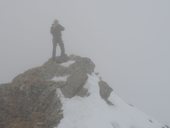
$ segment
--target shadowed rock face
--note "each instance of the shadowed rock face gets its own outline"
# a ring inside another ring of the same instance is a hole
[[[100,95],[109,105],[113,105],[113,103],[111,103],[108,99],[113,90],[105,81],[101,80],[100,80],[98,84],[99,84],[100,91]]]
[[[43,65],[39,67],[33,68],[15,77],[11,83],[7,84],[0,85],[0,128],[52,128],[58,124],[63,117],[62,109],[62,105],[59,97],[56,92],[57,89],[60,89],[63,95],[68,98],[72,98],[76,95],[82,96],[87,96],[88,94],[87,90],[83,87],[88,77],[88,74],[90,74],[94,71],[95,65],[90,59],[72,55],[68,57],[68,61],[64,63],[57,63],[50,59]],[[63,77],[68,75],[67,81],[57,81],[51,80],[55,77]]]

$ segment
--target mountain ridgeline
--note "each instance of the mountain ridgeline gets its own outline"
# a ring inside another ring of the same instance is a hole
[[[69,55],[67,61],[60,63],[58,63],[50,59],[41,66],[30,69],[22,73],[17,76],[9,83],[0,85],[0,128],[98,128],[166,128],[170,128],[166,125],[162,125],[150,117],[141,112],[135,108],[127,104],[117,96],[113,90],[106,82],[102,80],[98,73],[95,73],[95,65],[89,58],[72,55]]]

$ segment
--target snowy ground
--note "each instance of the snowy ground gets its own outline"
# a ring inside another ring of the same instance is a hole
[[[113,106],[106,104],[106,103],[100,96],[98,83],[99,79],[96,75],[93,75],[89,76],[88,80],[85,86],[89,90],[90,96],[82,98],[83,97],[76,96],[70,99],[64,98],[60,92],[61,96],[61,100],[63,104],[63,109],[64,117],[61,121],[57,128],[162,128],[162,125],[153,119],[142,112],[141,112],[135,108],[127,104],[122,100],[113,92],[109,98],[110,101],[114,104]]]

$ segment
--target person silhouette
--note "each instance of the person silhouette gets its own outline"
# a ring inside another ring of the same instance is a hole
[[[51,30],[50,30],[53,37],[52,41],[53,45],[52,55],[52,59],[55,60],[56,58],[56,50],[57,44],[58,44],[61,50],[61,56],[60,54],[61,57],[65,56],[65,51],[64,44],[62,40],[62,33],[60,33],[66,29],[61,25],[59,24],[58,20],[54,20],[54,21],[51,27]]]

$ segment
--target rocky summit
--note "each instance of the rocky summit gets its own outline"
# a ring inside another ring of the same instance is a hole
[[[71,55],[65,63],[57,63],[51,59],[44,64],[42,66],[30,69],[14,78],[11,83],[5,84],[0,85],[0,128],[52,128],[58,124],[63,117],[62,110],[62,105],[58,96],[55,89],[60,89],[63,95],[67,98],[71,98],[77,95],[83,97],[88,95],[87,90],[83,87],[86,82],[88,75],[94,72],[95,65],[90,59],[77,56]]]
[[[94,72],[95,68],[95,65],[89,58],[71,55],[63,62],[58,63],[51,59],[50,59],[41,66],[30,69],[19,75],[14,78],[11,83],[3,84],[0,85],[0,128],[98,128],[147,128],[168,128],[168,126],[159,124],[159,123],[150,117],[145,115],[137,110],[131,106],[123,102],[113,91],[113,89]]]

